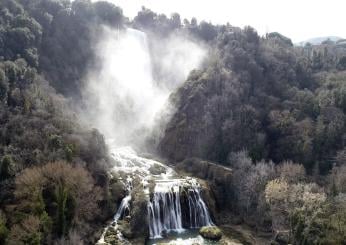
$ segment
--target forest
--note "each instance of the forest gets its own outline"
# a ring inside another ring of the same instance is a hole
[[[177,34],[186,36],[207,48],[207,55],[201,67],[190,72],[186,81],[170,95],[169,100],[175,110],[163,127],[163,133],[146,138],[146,148],[163,161],[208,181],[215,197],[215,219],[218,224],[243,224],[258,232],[271,234],[272,244],[346,244],[346,40],[333,41],[327,40],[317,45],[295,46],[289,38],[275,32],[260,36],[251,26],[240,28],[230,24],[218,25],[195,19],[182,19],[177,12],[168,17],[143,7],[133,20],[124,16],[121,8],[105,1],[74,0],[1,0],[0,5],[0,244],[95,244],[103,224],[112,217],[116,208],[125,194],[120,182],[108,175],[113,163],[104,136],[97,129],[86,126],[78,117],[75,104],[82,104],[82,89],[85,85],[85,75],[90,68],[97,68],[99,64],[94,52],[94,39],[104,26],[120,29],[130,27],[161,38]],[[221,171],[217,176],[200,167],[206,162],[232,169],[232,178],[223,178]]]

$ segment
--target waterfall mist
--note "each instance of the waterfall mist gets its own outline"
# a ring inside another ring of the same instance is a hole
[[[126,145],[139,146],[155,126],[155,120],[157,115],[169,109],[167,102],[170,93],[184,82],[191,69],[198,68],[206,52],[201,46],[182,36],[174,36],[160,40],[154,38],[150,40],[144,32],[129,28],[120,31],[104,27],[101,35],[99,35],[95,50],[97,61],[97,69],[90,70],[86,78],[86,84],[83,95],[86,106],[86,113],[83,113],[83,118],[90,124],[101,131],[107,139],[111,139],[117,147]]]
[[[148,136],[152,136],[162,124],[162,117],[168,117],[172,108],[168,103],[168,96],[183,83],[192,69],[199,67],[206,53],[202,47],[183,36],[173,36],[160,39],[152,35],[148,36],[143,32],[129,28],[121,31],[110,29],[105,27],[98,40],[95,50],[97,61],[97,67],[88,73],[87,80],[83,95],[86,109],[84,115],[85,120],[104,134],[114,161],[113,171],[118,174],[125,174],[128,180],[136,179],[141,181],[141,187],[146,197],[150,238],[156,238],[161,237],[162,233],[174,230],[179,231],[183,229],[183,217],[189,217],[189,227],[194,227],[212,224],[207,207],[199,195],[199,186],[193,184],[193,179],[177,179],[175,171],[161,163],[138,155],[134,149],[141,148]],[[132,181],[128,181],[127,195],[122,201],[112,223],[106,227],[99,241],[101,244],[105,238],[108,228],[117,229],[117,221],[131,213],[131,203]],[[187,198],[182,199],[190,207],[183,209],[181,198],[184,189],[188,190]],[[151,200],[149,183],[155,186]]]

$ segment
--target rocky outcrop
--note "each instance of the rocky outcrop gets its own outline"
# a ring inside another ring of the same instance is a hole
[[[216,226],[212,226],[210,227],[204,227],[200,228],[199,233],[201,236],[207,239],[217,241],[221,239],[222,235],[222,234],[221,230],[217,227]]]
[[[213,197],[205,195],[202,196],[206,198],[206,200],[214,198],[216,203],[216,208],[221,209],[228,209],[232,200],[232,192],[231,188],[232,170],[223,166],[207,161],[202,160],[197,158],[189,158],[177,164],[175,168],[179,172],[183,173],[187,173],[195,177],[206,180],[213,195]]]
[[[290,232],[288,231],[277,231],[274,237],[274,242],[273,240],[272,244],[276,244],[280,245],[289,244],[290,242]]]
[[[148,225],[148,220],[147,215],[148,217],[147,209],[148,201],[146,196],[141,185],[135,185],[135,186],[132,192],[132,197],[131,212],[130,216],[131,216],[129,224],[129,227],[127,227],[127,234],[128,238],[143,238],[145,241],[145,238],[149,236]]]
[[[105,235],[104,240],[105,244],[114,245],[121,245],[123,244],[121,240],[119,238],[117,234],[117,230],[115,228],[111,227],[110,227],[107,231]]]

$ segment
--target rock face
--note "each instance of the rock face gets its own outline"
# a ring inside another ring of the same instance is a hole
[[[131,238],[136,238],[141,237],[145,238],[149,236],[148,226],[148,222],[147,215],[148,217],[147,206],[147,202],[148,202],[146,197],[140,184],[137,188],[135,187],[132,193],[132,202],[131,217],[128,229],[130,230],[127,234],[133,237],[128,237]]]
[[[211,162],[202,160],[197,158],[190,158],[181,162],[176,165],[176,170],[187,173],[199,178],[203,179],[207,181],[210,187],[210,189],[215,199],[216,204],[216,208],[221,209],[227,209],[232,201],[232,190],[230,185],[232,176],[232,170],[223,166],[218,165]],[[214,198],[205,196],[206,199],[212,199]]]
[[[275,236],[274,239],[274,243],[281,244],[279,245],[289,244],[290,242],[290,235],[289,231],[278,231]]]
[[[199,232],[201,236],[207,239],[218,241],[219,240],[222,238],[222,233],[220,229],[218,227],[214,226],[209,226],[211,227],[204,227],[200,228]]]

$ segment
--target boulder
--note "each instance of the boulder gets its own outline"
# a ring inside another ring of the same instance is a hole
[[[222,237],[222,232],[218,227],[214,226],[207,226],[200,228],[199,233],[203,238],[216,241],[220,240]]]
[[[124,237],[128,239],[130,239],[134,238],[134,235],[129,222],[125,220],[121,222],[119,222],[119,230]]]
[[[289,231],[277,231],[277,232],[274,238],[274,241],[281,245],[288,244],[290,243],[290,235]]]
[[[148,201],[146,196],[141,185],[137,185],[139,186],[135,186],[132,192],[132,202],[131,209],[130,213],[131,219],[129,223],[129,229],[131,232],[131,236],[136,238],[141,237],[148,237],[149,235],[148,223],[147,214],[147,203]],[[129,231],[128,236],[130,233]]]

